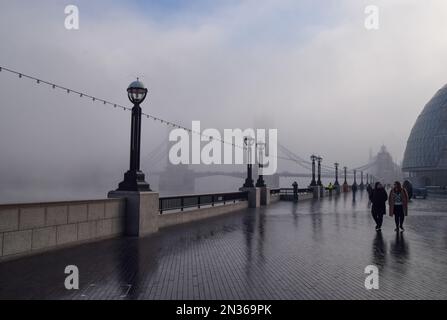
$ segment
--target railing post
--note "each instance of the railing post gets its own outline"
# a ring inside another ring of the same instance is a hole
[[[181,211],[184,211],[184,197],[181,197]]]
[[[198,199],[198,208],[200,208],[201,200],[200,201],[201,198],[199,194]]]
[[[125,222],[125,226],[124,235],[135,237],[140,237],[157,232],[159,228],[159,217],[165,208],[165,203],[161,202],[160,203],[159,194],[155,192],[116,191],[110,191],[107,198],[122,198],[126,199],[126,208],[124,220]]]

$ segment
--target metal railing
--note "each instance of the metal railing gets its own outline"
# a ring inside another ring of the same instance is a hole
[[[293,195],[294,191],[294,189],[292,188],[280,188],[280,195]],[[298,194],[304,194],[313,192],[312,189],[308,188],[298,188]]]
[[[308,188],[305,188],[297,189],[297,194],[295,194],[295,192],[294,188],[281,188],[279,193],[280,197],[281,200],[290,201],[298,201],[300,195],[308,194],[313,192],[313,190]]]
[[[277,194],[284,195],[293,195],[294,189],[292,188],[274,188],[276,189],[271,189],[270,192],[271,195]],[[300,188],[302,189],[298,189],[298,194],[304,194],[313,192],[312,189],[308,188]]]
[[[176,210],[184,211],[184,209],[189,208],[200,208],[203,206],[214,206],[217,204],[224,204],[232,202],[235,203],[241,201],[248,201],[248,191],[242,191],[240,192],[217,193],[209,194],[203,194],[185,195],[175,196],[159,197],[159,210],[160,214],[167,211]]]

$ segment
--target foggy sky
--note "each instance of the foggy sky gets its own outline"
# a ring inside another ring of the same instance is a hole
[[[447,27],[447,2],[442,0],[332,1],[194,1],[184,4],[134,1],[0,1],[0,65],[14,69],[116,102],[128,105],[125,89],[138,75],[149,89],[149,96],[142,106],[144,111],[187,126],[194,120],[201,120],[203,128],[248,128],[260,123],[278,130],[278,140],[304,158],[314,153],[321,154],[328,165],[336,161],[353,168],[367,163],[370,147],[375,154],[384,142],[396,161],[401,162],[409,133],[424,105],[447,81],[447,43],[444,38]],[[23,183],[47,179],[85,187],[85,179],[105,179],[114,189],[128,166],[130,114],[76,97],[2,72],[0,76],[0,177],[3,189],[8,182]],[[143,123],[142,162],[167,134],[166,127],[146,119]],[[77,4],[80,11],[80,31],[69,31],[64,28],[64,7],[69,4]],[[380,30],[368,32],[364,27],[364,8],[372,3],[380,7]],[[297,168],[290,163],[283,163],[282,169]]]

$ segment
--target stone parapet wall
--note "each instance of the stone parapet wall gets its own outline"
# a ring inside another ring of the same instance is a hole
[[[124,221],[126,206],[126,199],[105,199],[101,200],[76,201],[45,203],[22,204],[0,205],[0,260],[12,258],[24,255],[32,254],[73,244],[118,236],[122,235],[124,231]]]

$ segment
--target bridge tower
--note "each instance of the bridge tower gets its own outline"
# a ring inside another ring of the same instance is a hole
[[[165,161],[165,169],[160,173],[159,180],[159,192],[163,194],[191,194],[195,192],[195,175],[193,170],[191,170],[187,164],[180,164],[176,165],[172,164],[169,160],[169,152],[170,148],[173,144],[173,142],[169,142],[169,136],[170,130],[168,127],[165,142],[166,140]]]
[[[385,145],[382,146],[379,152],[374,158],[374,164],[371,169],[370,172],[377,180],[384,184],[393,184],[395,180],[401,181],[403,177],[401,167],[395,163],[394,163],[393,159],[391,155],[388,151]]]
[[[270,108],[265,108],[259,107],[261,108],[257,108],[257,111],[253,119],[253,129],[266,129],[266,139],[268,139],[268,129],[276,129],[274,115],[272,115]],[[271,175],[264,175],[263,179],[265,183],[268,188],[280,188],[280,177],[278,173]],[[253,165],[253,177],[259,176],[258,169],[258,165]],[[269,149],[265,151],[270,152]]]

